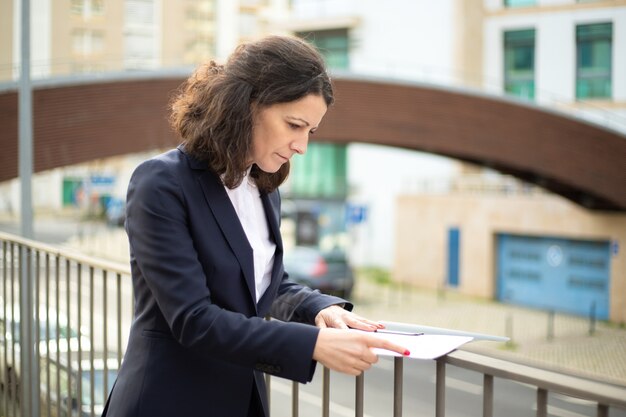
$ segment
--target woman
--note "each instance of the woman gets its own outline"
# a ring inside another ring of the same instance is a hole
[[[333,99],[331,83],[319,54],[305,42],[290,37],[271,37],[237,48],[224,67],[211,63],[196,70],[172,105],[172,125],[184,143],[176,149],[144,162],[135,170],[128,189],[126,226],[131,248],[131,269],[137,309],[124,360],[104,414],[111,417],[130,416],[200,416],[235,417],[269,416],[263,372],[302,382],[311,381],[317,360],[336,371],[357,375],[378,360],[370,348],[383,348],[406,354],[405,348],[382,341],[365,332],[347,331],[347,327],[371,331],[383,326],[347,311],[353,307],[343,299],[324,295],[289,281],[282,264],[283,247],[279,230],[280,200],[277,189],[288,174],[290,157],[305,152],[310,134],[316,130]],[[280,320],[267,321],[262,318],[269,314]]]

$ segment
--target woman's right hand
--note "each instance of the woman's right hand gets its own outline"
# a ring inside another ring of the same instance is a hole
[[[408,355],[409,351],[404,347],[374,336],[371,333],[330,328],[322,328],[320,330],[313,354],[313,358],[327,367],[333,370],[355,376],[359,375],[378,361],[378,357],[371,349],[376,348],[384,349],[396,352],[401,355]]]

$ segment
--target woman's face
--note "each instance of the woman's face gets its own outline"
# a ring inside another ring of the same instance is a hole
[[[254,111],[253,120],[251,163],[255,163],[263,172],[274,173],[295,154],[305,154],[310,134],[315,132],[327,110],[327,106],[322,95],[310,94],[300,99],[292,102],[273,104]]]

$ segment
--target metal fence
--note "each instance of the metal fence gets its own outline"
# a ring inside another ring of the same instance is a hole
[[[133,302],[128,267],[84,256],[80,254],[6,234],[0,233],[2,268],[0,324],[0,416],[19,416],[100,415],[103,402],[121,361],[132,316]]]
[[[0,232],[2,268],[0,324],[0,416],[99,416],[122,358],[132,317],[133,305],[128,266],[107,262]],[[446,367],[455,366],[483,374],[483,417],[493,416],[494,392],[494,379],[499,378],[527,384],[536,388],[536,416],[547,416],[548,392],[580,398],[597,403],[597,417],[607,417],[611,407],[626,408],[626,388],[534,368],[459,350],[436,360],[435,417],[445,417]],[[403,402],[404,358],[394,358],[393,417],[401,417]],[[330,417],[330,371],[324,367],[322,377],[322,416]],[[363,416],[365,376],[356,377],[354,416]],[[300,414],[299,383],[292,383],[291,414],[296,417]],[[267,380],[270,391],[272,379],[268,375]]]

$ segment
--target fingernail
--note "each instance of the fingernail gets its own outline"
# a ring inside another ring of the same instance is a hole
[[[403,354],[405,355],[403,356],[408,356],[410,355],[410,351],[409,350],[405,350]]]

